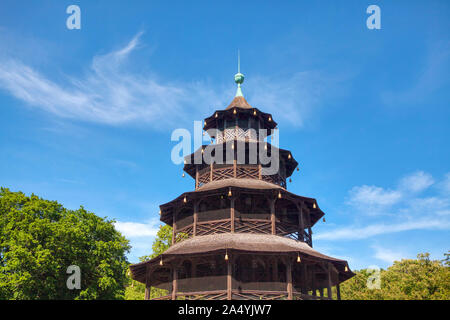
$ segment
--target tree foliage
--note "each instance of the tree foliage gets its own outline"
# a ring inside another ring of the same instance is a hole
[[[380,272],[381,284],[379,289],[372,289],[368,288],[367,283],[372,274],[369,270],[365,269],[355,272],[356,276],[341,284],[341,295],[342,299],[362,300],[450,300],[450,276],[449,253],[445,254],[446,259],[442,260],[430,260],[428,252],[417,256],[417,259],[403,259],[400,261],[395,261],[393,265]]]
[[[12,192],[5,188],[0,188],[0,299],[123,299],[128,263],[125,255],[130,249],[128,242],[114,227],[114,221],[99,217],[81,207],[77,210],[68,210],[55,201],[44,200],[33,194],[28,197],[21,192]],[[66,272],[69,265],[78,265],[81,271],[81,289],[68,289],[66,283],[69,276]]]

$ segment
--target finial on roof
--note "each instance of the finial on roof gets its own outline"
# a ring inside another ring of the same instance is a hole
[[[235,97],[243,97],[243,94],[241,89],[241,85],[244,81],[244,76],[241,72],[240,74],[240,54],[238,49],[238,73],[234,75],[235,82],[238,86]]]

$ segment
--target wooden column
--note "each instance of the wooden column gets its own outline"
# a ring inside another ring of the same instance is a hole
[[[311,248],[313,247],[312,240],[312,232],[311,227],[308,227],[308,231],[310,239],[309,244]]]
[[[197,234],[197,230],[198,212],[198,200],[195,200],[194,203],[193,221],[193,236],[195,237]]]
[[[331,265],[329,262],[327,266],[328,267],[327,278],[327,290],[328,298],[331,299],[332,299],[331,281]]]
[[[227,300],[231,300],[232,298],[232,260],[229,254],[229,257],[227,261]]]
[[[299,209],[298,220],[298,240],[304,242],[304,225],[303,212],[303,208],[301,205],[296,207]]]
[[[178,289],[177,286],[178,275],[177,270],[177,266],[175,265],[173,265],[173,269],[172,286],[172,300],[176,300],[176,294]]]
[[[195,189],[197,189],[199,185],[199,176],[198,167],[196,166],[195,182]]]
[[[301,272],[302,285],[301,290],[303,294],[307,294],[307,266],[303,261],[301,268],[302,274]]]
[[[172,234],[172,245],[174,245],[176,240],[176,228],[177,230],[176,225],[176,218],[177,212],[178,211],[174,210],[173,215],[173,224],[172,229],[173,227]]]
[[[231,232],[234,233],[235,229],[235,198],[234,195],[231,199],[230,214]]]
[[[213,163],[211,163],[210,166],[210,182],[214,181],[213,180]]]
[[[287,286],[288,300],[292,300],[293,299],[293,295],[292,278],[292,264],[290,259],[286,259],[286,272]]]
[[[315,270],[316,266],[314,263],[312,266],[311,278],[312,286],[312,295],[315,296],[317,295],[316,290],[316,278],[315,280],[316,274]]]
[[[233,177],[236,178],[237,178],[237,161],[235,158],[233,161]]]
[[[337,300],[341,300],[340,289],[339,282],[336,286]]]
[[[262,168],[261,164],[258,164],[258,179],[261,180],[262,180]]]
[[[146,285],[145,289],[145,293],[144,300],[149,300],[150,298],[150,288],[148,284],[149,281],[148,280],[149,275],[148,272],[148,265],[146,268],[145,287]]]
[[[271,199],[273,200],[270,200],[270,204],[271,220],[271,234],[274,235],[276,234],[276,225],[275,208],[275,199]]]

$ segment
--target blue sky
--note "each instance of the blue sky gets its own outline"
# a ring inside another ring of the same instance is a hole
[[[272,114],[280,129],[280,146],[291,151],[300,164],[300,172],[295,172],[287,189],[298,194],[315,198],[326,214],[326,224],[321,221],[313,228],[314,247],[327,254],[348,260],[353,270],[376,264],[384,268],[400,258],[414,258],[418,252],[430,252],[433,258],[440,259],[449,248],[450,213],[449,82],[450,60],[450,3],[446,1],[238,1],[173,1],[169,4],[163,1],[15,1],[0,2],[0,185],[60,202],[69,209],[83,206],[99,215],[118,220],[117,227],[130,239],[133,247],[128,259],[134,263],[142,255],[150,253],[152,241],[158,226],[158,206],[195,187],[191,178],[181,178],[182,166],[173,164],[170,155],[175,143],[169,138],[175,128],[193,129],[193,121],[202,119],[227,106],[234,96],[237,49],[241,51],[241,71],[247,76],[242,90],[250,105]],[[71,3],[81,7],[81,30],[66,29],[66,9]],[[373,3],[381,8],[381,30],[368,30],[366,8]]]

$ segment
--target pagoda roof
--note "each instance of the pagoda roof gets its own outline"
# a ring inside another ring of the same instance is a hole
[[[321,218],[326,214],[318,206],[316,199],[300,196],[289,192],[280,186],[264,181],[256,179],[230,178],[208,183],[194,191],[184,193],[175,199],[160,206],[161,212],[160,220],[165,223],[171,226],[173,221],[172,219],[173,209],[183,205],[192,205],[191,201],[195,199],[200,199],[208,195],[220,194],[227,195],[227,193],[230,188],[244,190],[264,194],[267,196],[271,195],[276,196],[279,192],[283,199],[294,201],[301,201],[306,208],[310,211],[311,217],[311,227]],[[184,201],[186,196],[186,204]]]
[[[246,100],[243,96],[236,96],[229,105],[226,109],[226,110],[231,109],[235,107],[245,109],[253,109],[253,108]]]
[[[280,156],[280,160],[283,159],[286,166],[286,178],[290,177],[294,171],[298,164],[289,150],[278,148],[267,142],[267,149],[268,147],[267,155],[270,157],[272,150],[278,150]],[[185,164],[183,170],[188,173],[191,177],[195,179],[195,167],[201,165],[207,165],[202,156],[202,164],[194,164],[196,157],[200,157],[200,153],[210,145],[203,145],[199,148],[193,153],[184,157],[186,163]],[[248,150],[250,144],[259,144],[258,142],[246,141],[245,146],[246,150]],[[223,142],[224,146],[222,147],[225,156],[227,142]],[[238,165],[245,165],[245,163],[238,163]]]
[[[231,255],[233,252],[242,253],[261,253],[283,255],[296,255],[301,254],[302,259],[331,262],[339,273],[339,282],[345,281],[355,275],[349,268],[346,272],[347,261],[325,255],[313,249],[306,243],[278,235],[242,233],[218,233],[213,235],[198,236],[179,242],[169,248],[162,254],[152,259],[136,264],[130,266],[131,274],[132,278],[143,283],[145,279],[145,271],[147,266],[157,266],[163,258],[166,261],[182,256],[187,256],[216,253],[219,254],[227,252]]]

